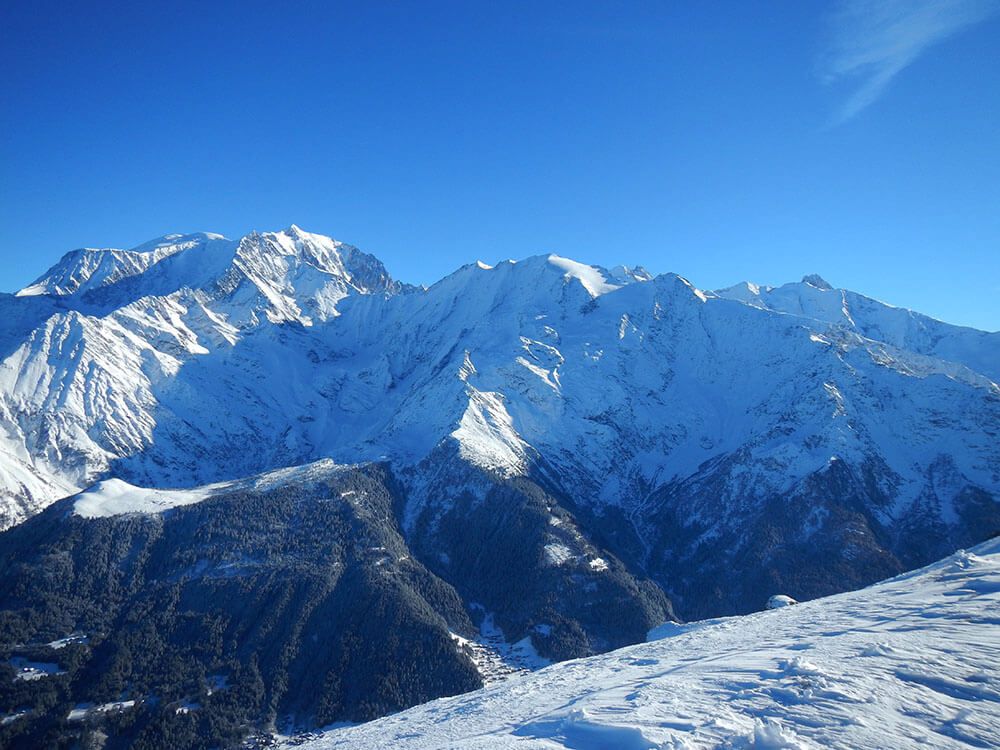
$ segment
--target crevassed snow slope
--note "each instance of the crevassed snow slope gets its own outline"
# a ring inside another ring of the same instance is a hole
[[[922,569],[862,590],[773,611],[662,628],[650,635],[658,640],[598,656],[563,663],[462,696],[442,699],[363,725],[331,731],[303,747],[313,750],[386,747],[419,750],[446,748],[572,748],[576,750],[671,748],[963,748],[1000,747],[1000,538]]]

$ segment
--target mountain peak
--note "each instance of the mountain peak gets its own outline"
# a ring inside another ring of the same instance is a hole
[[[565,279],[576,279],[587,291],[593,298],[618,289],[622,285],[614,283],[610,278],[610,274],[600,267],[588,265],[574,260],[553,254],[547,256],[548,263],[563,272]]]
[[[317,235],[302,229],[299,225],[292,223],[286,228],[273,234],[282,234],[295,239],[302,239],[312,237],[326,237],[323,235]],[[337,243],[335,239],[333,243]]]
[[[250,232],[233,242],[215,233],[167,234],[127,250],[113,248],[76,250],[69,253],[32,284],[18,292],[18,296],[42,295],[78,298],[82,304],[97,304],[106,309],[125,306],[141,296],[170,294],[185,288],[199,290],[212,296],[236,294],[225,314],[248,325],[261,318],[255,313],[265,312],[274,320],[325,318],[336,315],[336,302],[351,293],[394,293],[402,289],[377,258],[325,235],[307,232],[295,224],[276,232]]]
[[[191,234],[167,234],[127,250],[115,248],[82,248],[68,252],[54,265],[32,283],[18,292],[18,296],[52,295],[64,297],[115,284],[127,278],[142,275],[164,260],[196,248],[216,247],[229,242],[220,234],[199,232]]]
[[[824,291],[829,291],[834,289],[827,281],[817,274],[807,274],[802,278],[802,282],[817,289]]]
[[[620,265],[616,265],[610,272],[615,281],[625,284],[635,282],[650,281],[654,278],[652,274],[641,265],[632,266]]]
[[[228,240],[224,235],[210,232],[196,232],[192,233],[169,233],[153,239],[131,248],[124,252],[137,253],[146,253],[153,252],[158,249],[167,248],[183,249],[190,246],[210,241]]]

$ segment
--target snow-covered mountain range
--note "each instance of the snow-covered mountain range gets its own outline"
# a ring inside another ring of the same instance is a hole
[[[4,525],[16,523],[53,501],[109,475],[149,487],[183,487],[224,480],[327,457],[343,463],[387,459],[411,478],[405,526],[449,510],[470,466],[493,477],[531,476],[570,499],[579,514],[604,518],[603,530],[644,569],[675,577],[677,563],[712,555],[720,540],[760,557],[754,536],[779,522],[784,539],[810,547],[827,532],[840,535],[837,554],[847,560],[888,551],[905,565],[924,563],[1000,526],[1000,335],[953,326],[831,286],[816,276],[773,289],[746,283],[715,292],[702,291],[675,273],[653,277],[641,268],[601,269],[552,255],[488,265],[471,263],[425,290],[394,282],[378,260],[348,245],[294,227],[230,241],[216,234],[170,235],[133,250],[75,250],[15,297],[0,297],[0,489]],[[709,615],[735,605],[723,598],[690,612]],[[684,601],[689,584],[677,579],[666,587]]]
[[[0,731],[14,738],[77,737],[61,711],[131,699],[142,718],[120,729],[122,743],[152,731],[153,746],[184,746],[181,736],[225,743],[251,729],[363,720],[490,682],[494,675],[637,643],[654,624],[758,611],[777,592],[805,600],[867,585],[988,539],[1000,527],[1000,334],[957,327],[838,288],[815,276],[775,288],[746,283],[718,291],[701,290],[676,274],[651,275],[640,267],[599,268],[554,255],[464,266],[427,289],[397,282],[377,259],[341,242],[294,227],[230,240],[215,234],[171,235],[133,249],[75,250],[17,295],[0,295],[0,520],[0,647],[12,664],[37,656],[63,676],[31,683],[30,719]],[[0,688],[0,710],[20,712],[26,687]],[[167,710],[171,701],[198,702],[197,727]],[[71,659],[56,664],[50,647],[69,638]]]

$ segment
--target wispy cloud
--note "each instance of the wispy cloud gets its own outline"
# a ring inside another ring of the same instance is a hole
[[[877,100],[894,78],[930,47],[975,24],[982,22],[1000,9],[1000,0],[841,0],[830,18],[829,38],[821,63],[822,76],[826,82],[854,81],[856,87],[836,116],[837,124],[850,119]]]

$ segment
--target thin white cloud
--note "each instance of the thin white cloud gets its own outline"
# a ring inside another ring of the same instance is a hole
[[[836,123],[848,120],[878,99],[895,76],[908,66],[928,48],[975,24],[982,22],[1000,9],[1000,0],[841,0],[830,18],[829,40],[821,65],[824,80],[829,83],[847,80],[856,82],[856,88],[838,112]]]

